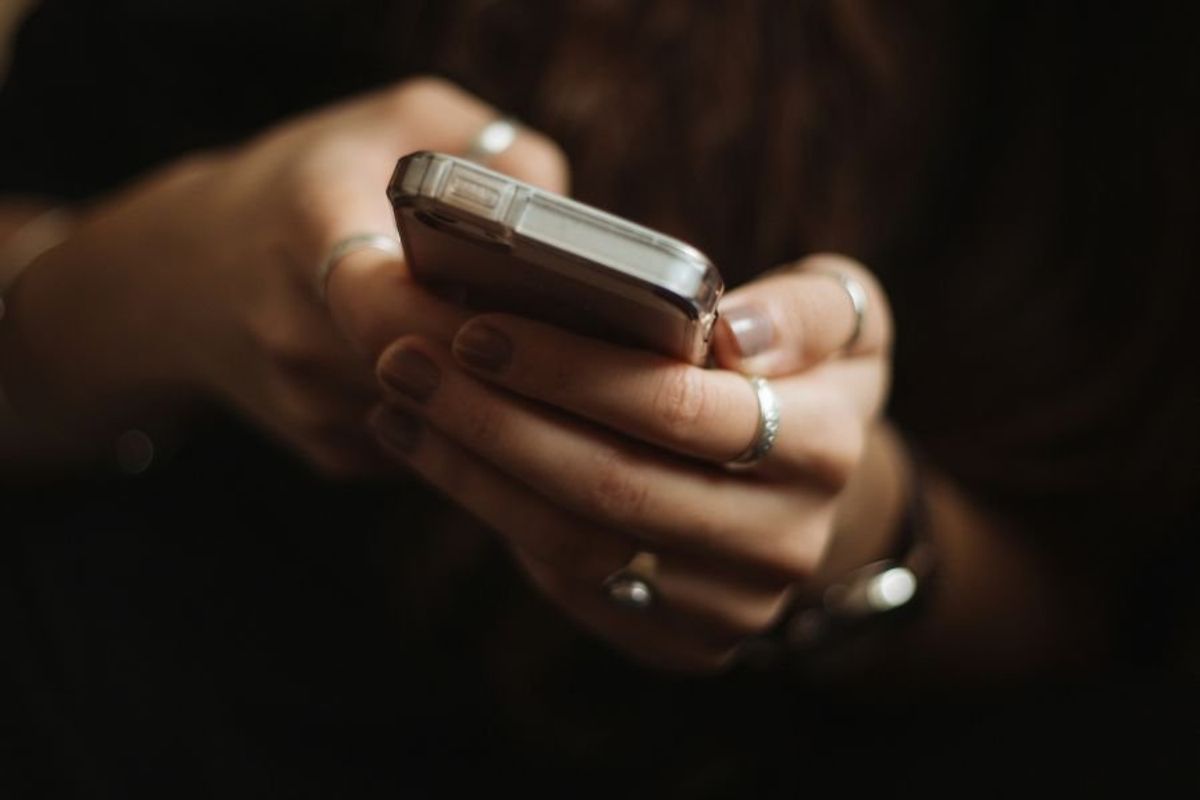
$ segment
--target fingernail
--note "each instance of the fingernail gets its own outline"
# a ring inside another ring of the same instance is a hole
[[[509,337],[492,327],[484,324],[468,324],[456,336],[453,343],[453,349],[455,356],[469,366],[484,371],[497,372],[504,368],[511,360],[513,345]]]
[[[389,447],[404,452],[408,452],[414,449],[420,429],[420,423],[417,418],[402,411],[391,409],[383,409],[374,415],[371,421],[376,435]]]
[[[440,372],[437,366],[426,356],[416,351],[404,349],[394,353],[381,365],[380,376],[384,383],[393,390],[408,397],[416,402],[423,403],[430,397],[440,382]]]
[[[742,358],[749,358],[765,351],[774,344],[774,329],[770,319],[761,309],[753,306],[738,307],[722,312],[722,318],[732,334]]]

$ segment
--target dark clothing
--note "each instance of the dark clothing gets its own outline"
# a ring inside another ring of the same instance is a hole
[[[1132,662],[1076,684],[1026,687],[1011,695],[884,703],[823,691],[790,674],[740,672],[717,679],[680,678],[643,672],[573,628],[527,587],[497,543],[417,484],[330,486],[234,420],[221,419],[142,478],[112,478],[5,493],[0,552],[0,748],[0,796],[351,797],[448,795],[478,787],[564,795],[667,796],[797,795],[822,784],[920,786],[969,771],[972,780],[1021,780],[1049,769],[1080,786],[1099,785],[1149,748],[1159,771],[1181,769],[1195,753],[1194,676],[1176,650],[1182,590],[1195,584],[1195,499],[1149,519],[1156,532],[1114,607]],[[48,0],[23,29],[9,81],[0,93],[0,192],[85,201],[192,149],[229,145],[289,115],[441,64],[437,56],[452,4],[360,3],[90,3]],[[949,469],[980,417],[938,421],[922,402],[942,390],[927,385],[955,334],[923,322],[924,300],[903,282],[904,255],[934,249],[895,245],[886,277],[895,294],[901,341],[896,411]],[[1051,519],[1062,518],[1105,490],[1033,475],[1033,486],[1004,485],[993,500],[1053,496]],[[1146,383],[1185,405],[1196,398],[1195,382],[1156,363]],[[981,379],[967,391],[989,412],[1028,388]],[[990,352],[962,351],[948,369],[987,375]],[[968,310],[987,300],[962,277],[945,290]],[[499,47],[494,59],[523,59],[513,70],[530,70],[548,55],[532,47],[521,56]],[[1010,441],[999,422],[982,437],[1000,453]],[[1123,512],[1152,491],[1139,483],[1119,503]],[[1076,450],[1057,446],[1046,451],[1051,467]],[[1182,430],[1181,452],[1195,454],[1193,427]],[[969,476],[984,492],[992,476],[982,467]],[[939,238],[938,220],[926,220],[925,242]],[[1191,736],[1167,737],[1175,722]],[[520,101],[492,96],[505,109]]]

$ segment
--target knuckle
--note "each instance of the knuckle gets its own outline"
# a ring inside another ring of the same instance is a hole
[[[503,415],[486,404],[479,403],[465,416],[464,423],[466,441],[471,442],[473,446],[479,446],[485,449],[493,447],[500,441],[505,427]]]
[[[688,434],[704,417],[708,404],[703,376],[700,371],[684,366],[663,369],[653,400],[653,406],[656,418],[660,419],[669,432],[676,435]]]
[[[600,448],[595,457],[589,502],[590,506],[603,518],[620,523],[626,523],[640,518],[647,504],[648,492],[647,482],[637,479],[635,467],[624,454],[615,448]]]

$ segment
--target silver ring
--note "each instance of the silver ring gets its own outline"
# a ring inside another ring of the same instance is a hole
[[[732,468],[747,468],[761,461],[773,447],[777,438],[780,424],[780,405],[777,396],[767,380],[758,376],[746,376],[755,392],[758,408],[758,423],[755,437],[743,453],[725,465]]]
[[[825,275],[836,280],[849,297],[855,317],[852,329],[847,339],[840,348],[840,352],[849,352],[858,342],[863,331],[868,300],[867,292],[860,281],[842,272],[833,270],[815,270],[817,274]]]
[[[637,611],[647,611],[657,603],[659,593],[652,580],[657,569],[657,556],[647,551],[639,551],[632,558],[629,563],[606,578],[602,587],[610,600],[621,607]]]
[[[465,158],[484,164],[509,149],[516,139],[520,128],[514,119],[504,117],[493,120],[481,128],[469,145],[464,154]]]
[[[316,293],[322,303],[326,302],[327,285],[333,269],[341,260],[353,252],[362,249],[375,249],[396,257],[400,256],[402,252],[401,245],[397,237],[374,233],[362,233],[346,237],[334,244],[325,260],[320,265],[315,276]]]

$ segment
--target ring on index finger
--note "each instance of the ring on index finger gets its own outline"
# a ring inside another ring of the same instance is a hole
[[[741,455],[726,463],[726,467],[733,469],[746,469],[760,462],[771,450],[777,438],[781,419],[780,404],[778,398],[767,379],[757,376],[748,376],[747,379],[754,390],[758,409],[758,421],[754,438]]]

